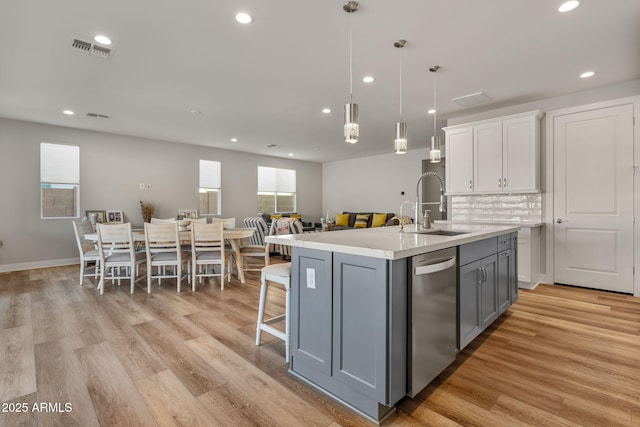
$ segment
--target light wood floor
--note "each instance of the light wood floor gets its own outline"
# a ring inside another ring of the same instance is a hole
[[[266,344],[256,348],[254,340],[259,287],[259,273],[249,273],[246,286],[235,280],[221,292],[216,279],[193,293],[189,290],[177,294],[170,280],[147,296],[140,281],[134,295],[128,294],[128,285],[107,288],[100,298],[92,282],[80,288],[77,267],[70,266],[0,274],[0,401],[5,411],[27,403],[28,413],[0,412],[0,425],[131,426],[244,426],[371,426],[367,420],[291,377],[285,368],[283,343],[265,334]],[[456,362],[414,399],[403,399],[397,412],[383,424],[390,426],[640,426],[640,299],[610,293],[541,284],[535,291],[522,291],[518,302],[457,357]],[[283,308],[284,292],[274,293],[267,311],[277,315]],[[33,404],[58,403],[45,412],[33,412]],[[66,402],[71,404],[71,412],[64,412]]]

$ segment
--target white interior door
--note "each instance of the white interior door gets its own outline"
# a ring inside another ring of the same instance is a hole
[[[554,118],[554,222],[555,282],[633,294],[633,105],[629,104],[558,116]]]

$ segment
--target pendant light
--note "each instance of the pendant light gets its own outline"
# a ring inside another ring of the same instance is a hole
[[[437,134],[436,123],[437,116],[436,97],[436,79],[434,73],[434,122],[433,126],[434,132],[431,138],[431,147],[429,155],[431,163],[439,163],[441,160],[441,143],[440,138]],[[429,69],[430,72],[435,73],[440,69],[440,66],[435,65]]]
[[[358,111],[358,104],[353,103],[352,97],[353,87],[352,47],[352,37],[351,18],[349,18],[349,58],[350,80],[350,96],[349,103],[345,104],[345,115],[344,134],[345,142],[354,144],[358,142],[359,136]],[[347,13],[351,14],[357,11],[359,7],[359,3],[356,1],[348,1],[343,6],[343,10]]]
[[[395,124],[395,131],[394,146],[396,154],[405,154],[407,151],[408,140],[407,139],[407,130],[406,123],[402,119],[402,51],[400,51],[400,77],[399,81],[400,95],[400,121]],[[395,47],[401,49],[406,45],[407,41],[405,40],[399,40],[393,44]]]

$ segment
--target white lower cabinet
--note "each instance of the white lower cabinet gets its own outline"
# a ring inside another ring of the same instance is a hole
[[[539,283],[540,265],[540,244],[542,227],[523,228],[518,231],[518,256],[517,260],[518,270],[518,288],[533,289]]]

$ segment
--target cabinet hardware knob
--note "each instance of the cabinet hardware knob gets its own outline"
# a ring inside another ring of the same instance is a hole
[[[505,178],[503,178],[503,187],[507,188],[505,187],[507,187],[507,179]]]
[[[472,180],[469,180],[469,188],[472,189],[473,188],[472,185]]]

